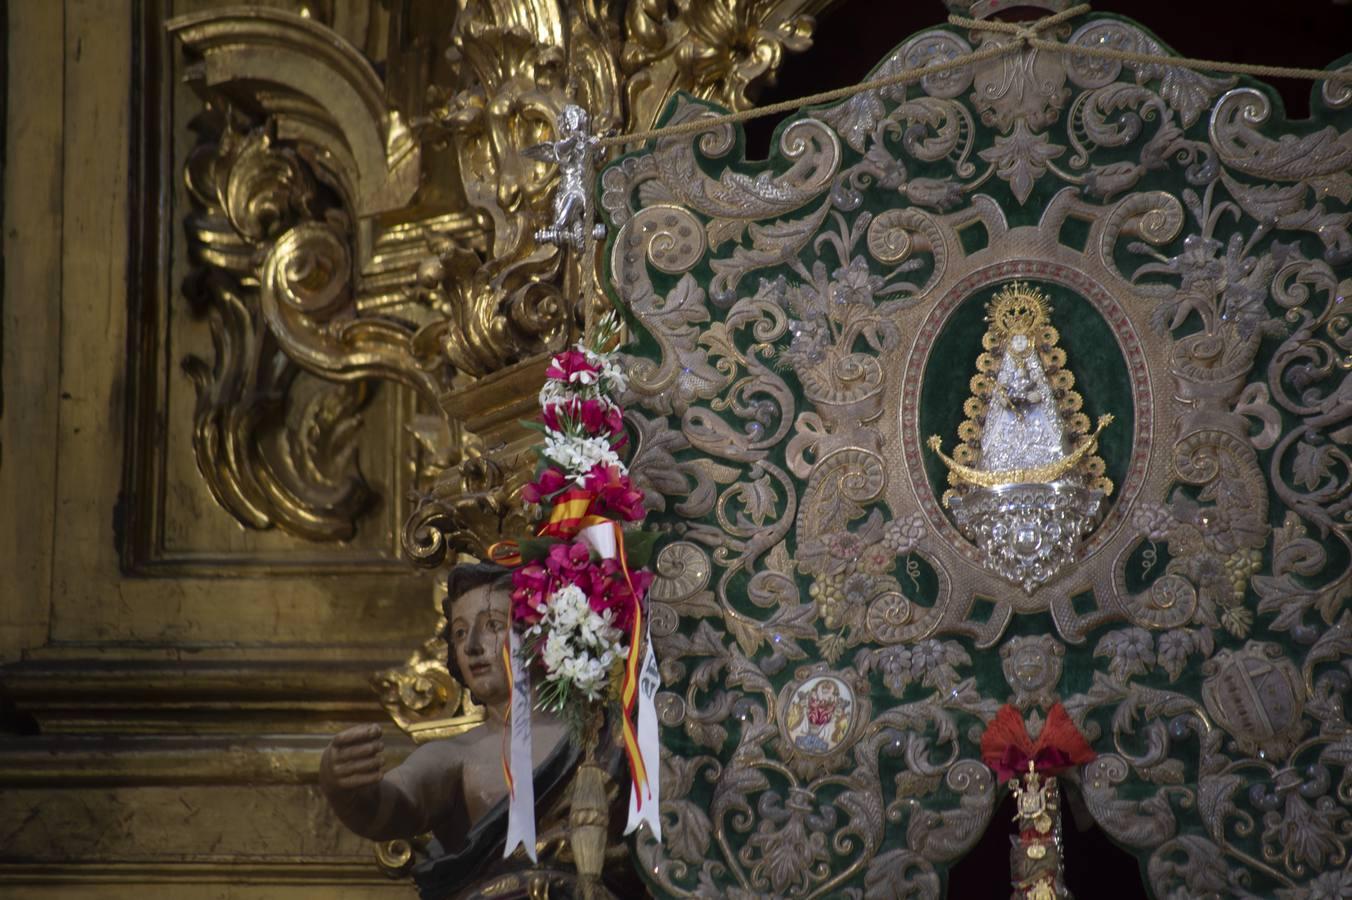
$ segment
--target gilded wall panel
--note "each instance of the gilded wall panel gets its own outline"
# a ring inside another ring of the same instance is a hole
[[[300,400],[278,404],[263,383],[257,404],[281,477],[327,485],[358,471],[367,489],[350,536],[323,544],[279,528],[246,528],[214,499],[198,465],[193,439],[202,403],[183,358],[198,356],[209,370],[219,362],[210,324],[181,289],[191,270],[184,221],[190,202],[181,167],[196,143],[197,96],[185,88],[163,24],[173,9],[153,2],[17,4],[9,13],[12,70],[6,136],[24,149],[5,160],[4,410],[0,420],[0,678],[5,736],[0,742],[0,806],[9,814],[0,844],[0,893],[6,896],[361,897],[388,895],[391,886],[374,866],[370,845],[342,831],[312,786],[323,737],[278,742],[267,734],[330,734],[346,725],[384,716],[369,677],[407,654],[432,629],[431,584],[396,561],[407,477],[414,463],[410,394],[393,386],[359,385],[335,393],[312,376],[272,368]]]
[[[222,243],[222,233],[197,201],[202,179],[185,175],[212,118],[185,79],[186,62],[163,26],[176,15],[208,14],[229,4],[165,0],[142,11],[147,56],[141,76],[147,87],[147,116],[158,115],[169,126],[162,135],[145,135],[161,154],[145,173],[169,203],[147,213],[147,226],[162,235],[156,258],[146,260],[142,313],[162,336],[146,346],[155,350],[155,361],[143,361],[134,391],[144,395],[135,427],[151,431],[136,446],[131,472],[139,489],[129,494],[130,511],[124,556],[133,567],[147,571],[166,568],[185,573],[301,566],[315,571],[358,570],[402,574],[395,535],[403,518],[414,442],[409,433],[412,401],[395,387],[367,381],[336,386],[302,372],[259,329],[261,315],[251,286],[205,277],[202,263],[224,254],[253,255],[247,242]],[[386,14],[351,3],[272,3],[259,6],[306,14],[383,59]],[[237,195],[249,186],[231,184]]]
[[[173,53],[163,24],[173,14],[210,6],[154,3],[70,5],[63,16],[67,87],[64,106],[63,241],[71,248],[60,268],[61,369],[54,540],[50,551],[52,640],[59,642],[125,642],[175,646],[228,642],[254,644],[263,658],[273,644],[385,646],[393,660],[431,624],[422,612],[429,587],[398,562],[397,540],[416,444],[405,427],[413,416],[410,397],[394,386],[326,384],[295,370],[278,351],[199,303],[188,288],[195,268],[185,222],[193,207],[182,168],[197,142],[199,98],[183,84],[182,56]],[[216,502],[218,482],[204,477],[212,464],[243,474],[255,517]],[[328,519],[315,527],[278,528],[279,509],[308,489]],[[353,16],[347,7],[311,11],[380,44],[381,17]],[[311,539],[324,528],[340,533],[327,543]],[[132,109],[131,121],[109,111]],[[254,376],[240,358],[252,354]],[[272,575],[264,591],[254,578]],[[128,179],[126,159],[138,159]]]

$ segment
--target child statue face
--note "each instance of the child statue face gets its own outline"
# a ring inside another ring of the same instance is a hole
[[[449,639],[452,653],[465,685],[478,703],[494,705],[508,701],[509,693],[502,651],[508,633],[510,592],[504,585],[484,585],[469,590],[452,601],[450,612]]]

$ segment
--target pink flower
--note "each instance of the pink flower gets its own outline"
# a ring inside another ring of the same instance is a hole
[[[576,408],[575,418],[579,420],[588,434],[611,436],[624,433],[622,415],[618,407],[611,403],[595,399],[589,399],[575,404]]]
[[[521,566],[512,573],[513,586],[512,603],[514,620],[532,626],[541,619],[547,595],[552,591],[553,579],[542,565],[537,562]]]
[[[613,624],[626,632],[632,625],[634,613],[652,582],[653,576],[646,570],[631,570],[627,579],[617,559],[602,560],[597,566],[601,579],[588,594],[590,607],[599,614],[611,610]],[[631,592],[630,583],[634,586]]]
[[[624,432],[623,416],[619,407],[613,404],[608,404],[605,409],[602,421],[602,425],[605,430],[611,434],[623,436]]]
[[[561,584],[581,584],[587,569],[591,566],[590,551],[585,542],[579,540],[571,543],[558,543],[551,546],[544,561],[545,568]]]
[[[574,397],[561,403],[551,404],[543,409],[541,419],[550,431],[567,433],[578,427],[586,436],[602,436],[611,437],[624,435],[622,414],[619,408],[613,404],[599,399],[582,399]]]
[[[627,521],[641,521],[645,516],[643,493],[634,488],[628,476],[614,466],[597,465],[584,477],[583,488],[594,493],[593,509],[603,514],[608,514]]]
[[[573,405],[571,401],[567,403],[547,405],[543,408],[541,414],[541,421],[550,432],[566,432],[567,430],[561,418],[566,415],[569,408]]]
[[[535,481],[524,486],[521,493],[524,503],[539,504],[561,491],[568,483],[567,477],[557,469],[551,468],[545,468],[537,477]]]
[[[588,385],[593,384],[599,379],[600,369],[589,361],[586,354],[577,350],[569,350],[555,356],[546,371],[546,377],[558,381]]]

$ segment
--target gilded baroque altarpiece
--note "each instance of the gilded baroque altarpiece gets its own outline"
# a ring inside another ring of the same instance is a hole
[[[556,110],[579,98],[610,128],[647,128],[676,90],[738,108],[790,53],[807,47],[821,0],[703,5],[411,0],[64,0],[7,4],[3,398],[0,427],[0,654],[5,734],[0,745],[0,893],[242,897],[407,895],[374,864],[372,846],[342,830],[314,785],[320,753],[332,734],[353,721],[395,721],[419,740],[474,725],[479,713],[445,671],[433,578],[407,564],[404,535],[413,508],[455,517],[451,545],[470,552],[520,523],[512,495],[525,476],[527,432],[516,423],[530,414],[545,355],[575,334],[566,267],[557,251],[532,240],[548,213],[553,170],[517,153],[551,134]]]
[[[1140,859],[1156,896],[1335,896],[1351,879],[1352,738],[1342,704],[1352,646],[1352,91],[1320,86],[1312,120],[1288,124],[1271,91],[1248,80],[1029,50],[793,115],[777,133],[767,162],[745,160],[743,133],[729,125],[618,156],[598,177],[597,203],[610,230],[598,268],[602,286],[631,316],[631,466],[666,537],[653,587],[653,637],[662,663],[664,843],[642,837],[631,847],[651,890],[663,896],[940,896],[944,873],[993,821],[1000,792],[976,750],[983,724],[1007,701],[1034,727],[1061,701],[1100,754],[1071,784],[1098,825]],[[550,136],[567,102],[585,105],[601,129],[637,130],[749,106],[748,91],[804,45],[825,2],[562,4],[306,2],[224,8],[170,0],[139,5],[130,18],[74,3],[65,21],[25,20],[69,59],[67,81],[90,80],[80,28],[111,23],[139,48],[136,139],[151,165],[117,178],[107,205],[82,200],[66,160],[67,236],[91,242],[127,202],[144,254],[117,248],[142,292],[113,340],[151,349],[128,371],[126,428],[105,423],[61,464],[89,467],[74,484],[95,496],[119,496],[115,555],[34,576],[53,596],[79,597],[77,582],[109,584],[109,603],[53,603],[47,645],[28,637],[6,688],[50,735],[89,734],[65,771],[127,796],[49,804],[61,774],[9,775],[43,829],[12,832],[20,851],[120,801],[159,825],[128,825],[85,852],[90,872],[176,821],[161,811],[175,802],[219,818],[225,790],[255,782],[255,811],[281,822],[247,835],[237,822],[213,824],[231,859],[249,858],[262,881],[310,885],[306,861],[322,858],[332,881],[375,870],[315,799],[313,764],[333,722],[390,716],[417,740],[473,726],[477,711],[441,665],[427,583],[409,574],[402,554],[429,570],[526,527],[517,495],[530,467],[528,431],[544,357],[577,335],[589,269],[533,239],[547,220],[551,167],[519,151]],[[1039,414],[1058,424],[1074,487],[1016,496],[951,477],[933,435],[957,466],[987,465],[997,419],[1022,437]],[[943,25],[905,39],[879,73],[954,56],[1010,37]],[[1110,15],[1076,18],[1052,36],[1073,45],[1170,52],[1144,27]],[[101,655],[111,676],[179,704],[91,703],[72,671]],[[83,407],[121,349],[81,331],[62,352],[91,354],[68,400]],[[199,847],[137,861],[162,880],[222,877]],[[67,86],[65,128],[100,133],[97,111]],[[267,576],[257,607],[221,612],[243,583]],[[98,734],[134,732],[151,751],[119,757]],[[43,884],[42,864],[13,862],[5,874]],[[124,466],[99,462],[101,445],[126,442]],[[1033,342],[1012,376],[1004,368],[1020,334]],[[993,324],[1015,282],[1025,305]],[[172,204],[137,204],[173,178]],[[283,857],[267,849],[292,831],[299,843]]]

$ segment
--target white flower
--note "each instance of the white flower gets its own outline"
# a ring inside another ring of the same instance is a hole
[[[543,455],[573,477],[580,483],[583,477],[597,465],[614,466],[622,472],[627,470],[606,437],[582,437],[550,433],[546,435]]]
[[[565,383],[549,379],[544,384],[539,393],[539,402],[542,408],[554,404],[563,403],[570,399],[574,394]]]
[[[615,394],[623,393],[627,387],[627,376],[622,366],[615,362],[608,356],[603,359],[601,366],[601,377],[608,393]]]
[[[604,695],[615,662],[627,655],[622,632],[613,626],[611,613],[599,614],[592,610],[584,592],[574,584],[554,592],[548,599],[542,621],[529,631],[528,635],[542,634],[546,636],[541,654],[546,670],[546,680],[567,682],[591,701]]]
[[[580,370],[570,373],[568,377],[569,383],[584,386],[589,386],[597,383],[600,377],[599,373],[592,371]]]

